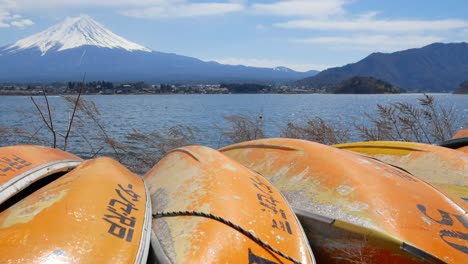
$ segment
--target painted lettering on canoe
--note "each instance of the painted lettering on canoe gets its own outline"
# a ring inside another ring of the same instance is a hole
[[[110,224],[108,231],[108,233],[121,239],[125,239],[125,241],[130,242],[132,241],[134,232],[134,228],[137,220],[135,216],[133,216],[135,211],[140,210],[136,207],[135,202],[138,202],[141,196],[134,192],[132,184],[128,184],[126,189],[120,184],[118,184],[118,188],[115,189],[116,197],[110,200],[107,207],[107,214],[104,215],[103,220]]]
[[[437,213],[429,214],[425,206],[417,203],[418,210],[425,216],[439,225],[444,228],[439,233],[441,239],[453,248],[458,250],[468,255],[468,249],[467,245],[468,237],[468,233],[452,230],[449,228],[455,225],[463,225],[464,229],[468,231],[468,218],[462,215],[452,214],[439,209],[437,209]]]
[[[264,212],[270,211],[276,217],[272,219],[272,228],[278,229],[291,235],[293,234],[290,224],[287,220],[288,220],[285,212],[282,208],[279,200],[274,199],[273,195],[273,191],[271,187],[267,184],[262,181],[258,176],[249,178],[252,182],[254,187],[259,191],[257,194],[257,199],[259,203],[262,207],[261,211]]]
[[[250,248],[249,247],[248,254],[248,263],[251,264],[276,264],[276,262],[273,262],[267,259],[265,259],[261,257],[254,254]]]
[[[10,155],[12,156],[2,157],[0,159],[0,177],[3,176],[3,177],[8,176],[8,174],[14,173],[20,171],[26,167],[30,166],[33,164],[32,163],[20,157],[15,155]]]

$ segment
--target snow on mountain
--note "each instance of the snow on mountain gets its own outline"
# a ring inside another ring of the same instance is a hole
[[[207,62],[191,57],[151,50],[115,34],[88,16],[84,15],[74,18],[68,18],[63,22],[51,27],[44,31],[18,41],[12,45],[0,49],[0,82],[66,82],[72,80],[80,80],[85,72],[87,80],[92,81],[100,80],[125,82],[130,81],[143,81],[159,83],[186,82],[278,82],[286,82],[305,78],[314,74],[298,72],[283,67],[279,67],[275,69],[228,65],[211,62]]]
[[[108,48],[118,48],[130,51],[145,51],[150,52],[151,50],[136,43],[130,41],[112,32],[104,26],[97,22],[87,15],[80,16],[66,19],[61,23],[55,25],[41,32],[20,40],[4,49],[9,52],[15,52],[26,49],[37,48],[41,51],[43,55],[52,50],[62,51],[75,48],[86,45]]]
[[[289,68],[282,66],[277,67],[273,68],[274,71],[286,72],[290,72],[293,71]]]

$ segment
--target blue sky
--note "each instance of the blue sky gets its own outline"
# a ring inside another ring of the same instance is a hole
[[[468,1],[454,0],[437,1],[401,0],[384,1],[372,0],[216,0],[12,0],[0,0],[0,46],[7,45],[59,22],[67,17],[87,14],[121,36],[157,51],[175,53],[205,60],[213,60],[223,63],[268,67],[283,66],[302,71],[313,69],[322,70],[329,67],[339,66],[358,61],[373,52],[388,52],[421,47],[434,42],[462,42],[468,40]]]

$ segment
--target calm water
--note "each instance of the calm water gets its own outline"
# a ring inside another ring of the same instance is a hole
[[[236,114],[257,115],[262,116],[265,123],[265,129],[268,136],[279,136],[281,129],[290,121],[299,122],[307,117],[320,117],[326,120],[351,126],[356,123],[363,123],[366,119],[363,114],[374,112],[377,104],[387,104],[395,102],[407,102],[416,104],[422,94],[380,95],[332,95],[324,94],[292,95],[257,94],[253,95],[132,95],[110,96],[83,96],[95,102],[101,114],[100,118],[110,135],[120,140],[125,140],[125,135],[135,129],[141,132],[148,132],[157,131],[179,124],[194,126],[200,130],[197,143],[217,148],[227,143],[224,139],[220,139],[220,128],[227,127],[227,121],[222,117]],[[27,128],[31,131],[40,127],[41,123],[34,106],[28,97],[0,97],[0,127],[11,126]],[[460,128],[468,125],[468,95],[434,94],[437,102],[442,105],[452,106],[460,116],[460,123],[456,126]],[[66,105],[63,98],[56,96],[49,99],[58,130],[64,130],[71,111]],[[81,136],[73,135],[70,151],[86,145]],[[27,143],[25,138],[0,138],[0,145],[6,145],[14,143]],[[97,140],[93,144],[100,144],[93,132],[87,132],[86,137],[92,141]]]

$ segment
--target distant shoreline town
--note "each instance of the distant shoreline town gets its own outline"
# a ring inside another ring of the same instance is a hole
[[[228,83],[196,84],[190,83],[158,84],[152,84],[141,81],[135,82],[117,82],[103,81],[81,82],[58,82],[46,84],[37,83],[29,84],[16,84],[12,83],[4,84],[0,84],[0,95],[23,95],[28,96],[43,95],[44,91],[49,95],[71,95],[75,94],[104,95],[122,95],[155,94],[306,94],[317,93],[340,94],[396,94],[409,92],[414,93],[419,91],[408,91],[384,81],[372,77],[354,76],[335,85],[323,86],[316,88],[308,86],[302,86],[298,83],[284,84],[239,83]],[[464,81],[453,93],[460,94],[468,94],[468,81]]]
[[[326,93],[325,89],[310,89],[289,85],[244,84],[148,84],[144,82],[130,82],[124,83],[102,82],[89,82],[84,85],[82,89],[82,94],[97,95],[122,95],[155,94],[209,94],[262,93],[277,93],[281,94],[288,93]],[[43,94],[44,89],[48,95],[69,95],[78,94],[81,88],[81,83],[77,82],[69,82],[67,83],[37,84],[0,84],[0,95],[31,96]]]

